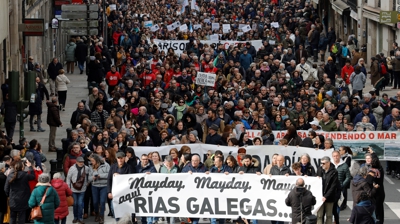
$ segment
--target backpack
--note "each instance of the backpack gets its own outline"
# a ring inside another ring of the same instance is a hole
[[[347,47],[343,46],[342,49],[342,56],[343,58],[347,58],[348,57],[348,53],[349,51]]]
[[[382,75],[383,75],[387,74],[387,70],[386,67],[383,62],[380,62],[378,68],[379,73]]]
[[[333,54],[337,54],[338,50],[339,52],[339,46],[340,48],[339,43],[334,43],[334,45],[333,43],[331,47],[331,51]]]

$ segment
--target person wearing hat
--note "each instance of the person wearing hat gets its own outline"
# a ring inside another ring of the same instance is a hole
[[[41,173],[38,178],[38,183],[35,188],[32,192],[29,199],[28,203],[31,208],[35,207],[40,205],[42,213],[42,218],[33,221],[36,223],[54,223],[55,217],[55,211],[59,206],[61,202],[58,194],[56,190],[51,186],[50,181],[50,175],[47,173]],[[45,193],[46,194],[45,201],[41,205],[41,200]]]
[[[332,57],[328,57],[328,63],[325,65],[324,70],[328,77],[331,81],[333,83],[335,83],[335,79],[338,72],[335,62],[334,62]]]
[[[377,126],[377,122],[375,117],[372,112],[371,114],[370,111],[370,106],[367,104],[363,104],[362,109],[362,111],[358,114],[356,116],[353,121],[353,124],[358,124],[356,123],[361,122],[363,117],[365,116],[369,117],[370,121],[369,122],[373,124],[376,131]]]
[[[112,164],[108,173],[107,180],[107,196],[109,200],[113,199],[112,190],[112,188],[113,178],[118,175],[123,174],[131,174],[136,173],[136,171],[135,167],[131,166],[126,163],[129,159],[130,158],[126,158],[125,153],[120,151],[116,153],[117,161],[117,163]],[[136,215],[132,214],[132,220],[135,220],[135,216]],[[111,209],[114,215],[114,209],[111,205]],[[116,221],[120,219],[115,217]]]
[[[83,209],[85,192],[87,188],[88,183],[89,167],[84,164],[84,159],[82,156],[78,156],[74,165],[69,168],[66,180],[68,187],[72,190],[74,199],[73,210],[74,219],[72,222],[74,223],[83,224]],[[73,143],[73,150],[75,150],[75,146],[80,151],[79,143]],[[75,184],[79,181],[79,185]],[[78,186],[81,185],[81,187]]]
[[[321,126],[319,124],[318,120],[314,119],[316,120],[314,120],[308,124],[312,125],[311,126],[311,127],[309,130],[308,128],[308,132],[312,131],[319,132],[317,131],[322,131]]]
[[[239,60],[240,64],[245,70],[249,69],[249,68],[251,64],[252,62],[253,64],[253,59],[251,55],[248,52],[248,48],[244,47],[242,50],[242,54],[239,56]]]
[[[220,145],[221,143],[221,136],[217,133],[219,129],[219,128],[216,124],[212,124],[208,129],[208,134],[205,140],[206,145],[207,144]]]

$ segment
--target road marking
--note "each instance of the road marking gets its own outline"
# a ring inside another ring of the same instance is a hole
[[[384,175],[385,180],[390,184],[394,185],[395,184],[389,177],[385,176]]]
[[[400,220],[400,203],[396,202],[385,202],[385,203],[393,212]],[[399,190],[398,188],[397,190]]]

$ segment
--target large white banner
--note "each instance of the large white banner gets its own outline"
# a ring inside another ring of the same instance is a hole
[[[237,219],[240,215],[242,218],[264,220],[291,221],[291,208],[285,205],[285,200],[289,193],[294,188],[298,176],[274,176],[250,174],[218,174],[182,173],[180,174],[136,174],[118,175],[113,178],[113,191],[112,189],[114,211],[117,218],[129,214],[134,213],[138,216],[153,217],[180,217]],[[312,211],[314,215],[322,204],[322,179],[315,177],[303,177],[305,181],[305,188],[311,191],[316,198],[317,203]]]
[[[186,51],[186,44],[190,42],[187,40],[166,40],[154,39],[154,43],[157,45],[159,49],[164,51],[167,53],[168,49],[171,48],[175,51],[176,54],[180,55],[185,49]],[[205,40],[201,40],[201,43],[210,45],[214,43],[220,43],[224,45],[226,50],[232,43],[235,47],[238,43],[246,44],[246,41],[228,41],[221,40],[217,41]],[[247,41],[247,42],[251,42],[251,43],[255,48],[257,50],[261,48],[262,44],[262,40],[255,40],[251,41]]]
[[[336,149],[337,149],[341,146],[346,146],[350,147],[353,153],[353,159],[359,160],[363,160],[365,155],[365,148],[371,147],[381,160],[385,160],[396,161],[400,160],[400,131],[368,131],[364,132],[360,131],[352,132],[330,132],[318,131],[316,135],[322,135],[326,139],[328,138],[332,140]],[[250,139],[261,135],[261,130],[246,130]],[[280,139],[284,137],[287,131],[273,131],[275,138],[275,143]],[[299,136],[303,139],[308,137],[308,131],[298,130],[297,132]]]
[[[273,154],[282,154],[285,158],[285,165],[289,167],[294,163],[299,161],[301,156],[305,153],[309,154],[311,158],[311,164],[317,169],[320,165],[320,160],[323,156],[327,156],[331,157],[332,150],[317,150],[308,148],[288,146],[288,147],[273,145],[265,145],[261,146],[246,146],[246,154],[250,154],[260,162],[261,167],[261,171],[269,164],[272,162]],[[213,152],[220,149],[223,153],[225,158],[229,155],[233,155],[236,159],[238,155],[238,147],[220,146],[205,144],[187,144],[191,149],[191,153],[193,154],[197,153],[201,157],[201,161],[205,161],[207,157],[207,151],[210,150]],[[151,152],[156,151],[160,153],[161,157],[164,157],[169,154],[170,149],[175,148],[179,151],[183,145],[169,145],[171,146],[151,147],[133,147],[136,155],[140,158],[141,154],[147,154]]]

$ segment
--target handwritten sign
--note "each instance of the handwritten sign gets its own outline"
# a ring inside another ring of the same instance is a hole
[[[198,72],[196,79],[196,84],[199,85],[210,86],[214,86],[215,84],[216,78],[216,74],[208,73]]]

